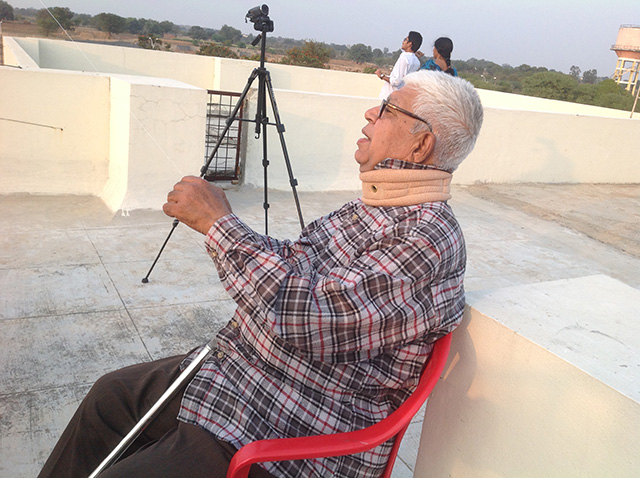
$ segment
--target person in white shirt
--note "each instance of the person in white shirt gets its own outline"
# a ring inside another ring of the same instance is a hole
[[[407,37],[403,40],[401,48],[402,52],[389,75],[383,74],[380,69],[376,70],[376,75],[385,82],[379,95],[379,99],[386,99],[391,93],[402,85],[402,79],[408,74],[417,71],[420,67],[420,62],[415,53],[418,51],[422,43],[422,37],[420,33],[414,31],[410,31]]]

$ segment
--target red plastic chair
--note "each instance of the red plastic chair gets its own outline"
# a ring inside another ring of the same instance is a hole
[[[401,441],[410,422],[426,400],[439,379],[447,360],[451,342],[451,334],[447,334],[436,342],[416,389],[402,405],[386,418],[371,426],[360,430],[342,433],[304,437],[259,440],[243,446],[232,458],[227,474],[227,478],[247,478],[251,464],[255,463],[306,459],[354,454],[374,448],[396,436],[385,470],[381,477],[386,478],[390,477]]]

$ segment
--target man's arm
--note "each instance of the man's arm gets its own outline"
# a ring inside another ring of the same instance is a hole
[[[255,241],[254,233],[230,215],[215,224],[208,238],[211,253],[226,289],[251,320],[260,322],[293,346],[318,360],[334,363],[365,360],[377,355],[383,350],[397,347],[433,332],[447,330],[454,325],[447,314],[435,308],[432,293],[441,289],[443,294],[438,300],[451,296],[456,300],[462,296],[463,265],[443,283],[434,277],[439,267],[440,253],[436,247],[421,238],[388,238],[373,244],[357,258],[345,258],[329,269],[319,270],[313,267],[296,267]]]

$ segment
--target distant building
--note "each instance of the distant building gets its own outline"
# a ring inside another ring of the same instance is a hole
[[[618,34],[616,44],[611,47],[611,50],[615,51],[618,57],[616,69],[613,78],[618,84],[626,85],[626,89],[635,95],[640,86],[640,26],[636,25],[621,25]]]

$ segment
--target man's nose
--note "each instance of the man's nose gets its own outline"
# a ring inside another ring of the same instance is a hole
[[[378,118],[379,106],[377,106],[367,110],[364,115],[368,122],[375,122]]]

